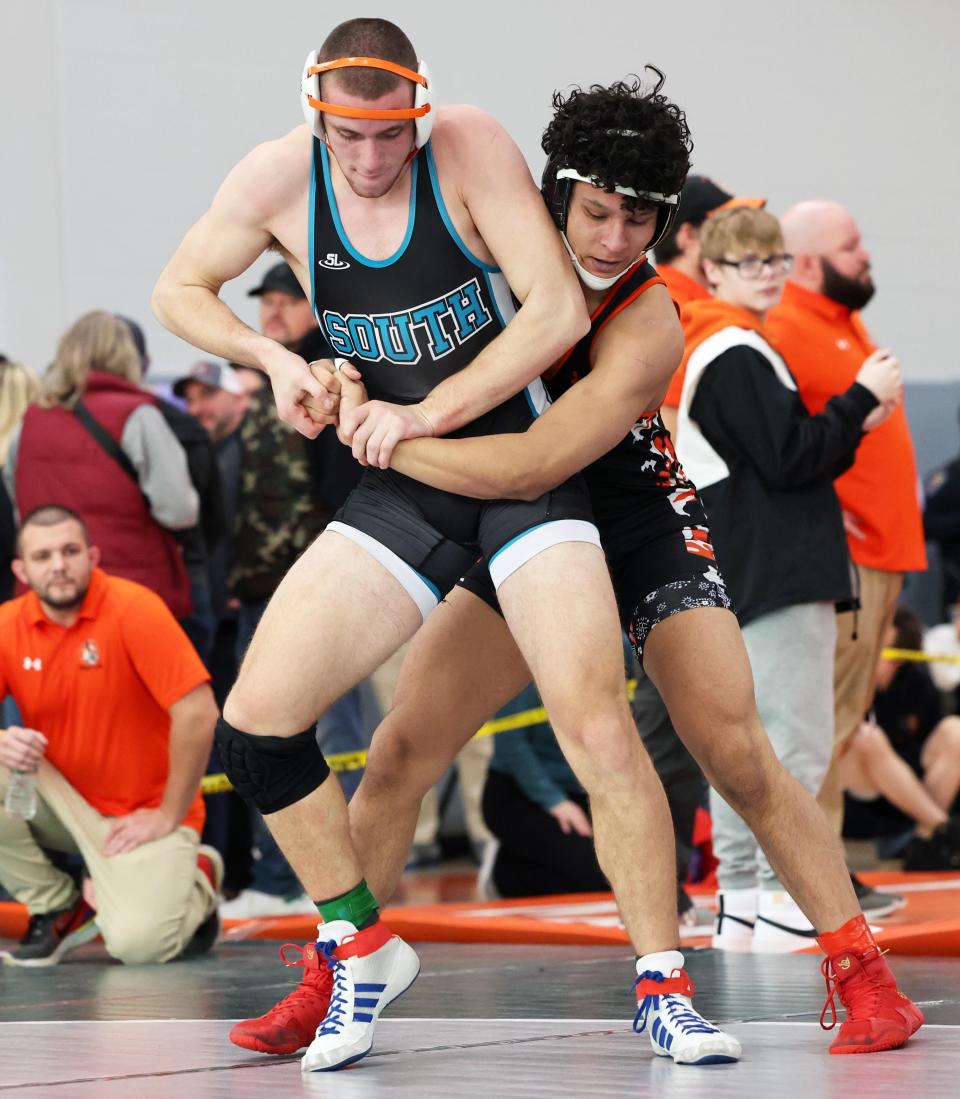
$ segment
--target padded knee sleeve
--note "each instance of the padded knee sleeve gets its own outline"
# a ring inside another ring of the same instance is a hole
[[[254,735],[238,730],[221,718],[216,726],[216,741],[226,773],[240,796],[264,814],[276,812],[306,797],[321,785],[331,772],[317,744],[315,727],[290,737],[283,737]]]

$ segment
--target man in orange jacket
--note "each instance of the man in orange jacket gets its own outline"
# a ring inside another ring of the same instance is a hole
[[[852,611],[839,619],[835,669],[835,759],[818,799],[839,832],[842,824],[842,793],[835,762],[873,702],[874,672],[901,589],[905,572],[927,568],[914,451],[903,407],[863,440],[852,467],[834,482],[843,512],[849,550],[858,575],[860,608],[856,620]],[[768,332],[794,372],[801,396],[811,414],[821,413],[830,399],[848,388],[865,362],[890,351],[876,349],[858,313],[872,299],[875,288],[871,276],[871,260],[853,216],[837,202],[805,201],[789,209],[782,220],[787,251],[795,255],[794,268],[780,304],[768,314]]]

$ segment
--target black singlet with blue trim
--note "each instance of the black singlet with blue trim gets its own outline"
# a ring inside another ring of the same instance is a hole
[[[418,402],[444,380],[468,365],[503,329],[515,312],[513,297],[500,269],[473,255],[458,234],[444,205],[430,143],[420,150],[410,165],[411,186],[406,234],[395,254],[383,260],[367,259],[351,244],[341,220],[331,180],[329,154],[324,143],[314,136],[309,236],[313,307],[333,356],[346,358],[359,369],[370,398],[405,404]],[[453,434],[475,435],[524,430],[548,403],[539,379],[516,396]]]
[[[501,332],[516,310],[503,272],[473,255],[458,235],[445,207],[429,142],[410,165],[410,196],[406,233],[396,253],[381,261],[362,256],[349,240],[339,217],[326,146],[314,137],[309,236],[313,307],[332,355],[346,358],[360,370],[370,398],[408,405],[422,399],[441,382],[466,367]],[[333,522],[369,537],[418,573],[439,600],[480,554],[493,559],[506,546],[547,523],[560,520],[592,521],[587,490],[578,477],[533,501],[483,501],[438,490],[394,471],[368,468]],[[549,402],[543,382],[538,378],[523,391],[449,435],[484,435],[525,431]],[[562,528],[557,526],[557,541],[566,540]]]

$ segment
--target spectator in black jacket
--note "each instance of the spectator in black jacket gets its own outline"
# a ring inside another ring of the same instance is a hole
[[[925,539],[938,545],[942,571],[941,608],[943,622],[950,619],[952,609],[960,598],[960,455],[947,464],[931,472],[924,481],[925,502],[923,516]]]
[[[850,740],[839,760],[841,782],[846,792],[851,820],[844,823],[858,836],[907,831],[911,834],[903,852],[905,870],[960,870],[960,820],[950,817],[960,789],[960,716],[944,716],[941,698],[924,663],[881,658],[877,666],[874,712]],[[907,650],[923,649],[923,628],[913,611],[899,606],[885,640],[886,647]]]
[[[809,791],[816,795],[830,762],[833,742],[833,656],[836,638],[835,607],[851,602],[850,571],[841,512],[831,481],[851,465],[863,432],[881,423],[903,396],[898,366],[892,358],[873,355],[847,392],[831,400],[823,413],[811,417],[799,396],[789,368],[764,335],[764,313],[779,300],[790,264],[777,219],[763,210],[743,208],[715,215],[701,231],[702,260],[716,298],[689,303],[684,312],[686,374],[679,412],[678,453],[688,475],[697,484],[709,518],[713,544],[742,627],[753,670],[759,712],[780,760]],[[713,945],[732,950],[777,951],[805,946],[815,933],[762,855],[746,825],[715,793],[711,798],[721,906]]]

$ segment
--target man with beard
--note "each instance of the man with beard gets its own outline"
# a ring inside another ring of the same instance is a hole
[[[36,805],[0,814],[0,884],[29,909],[29,924],[19,946],[1,955],[7,964],[35,967],[54,966],[66,952],[101,933],[109,954],[128,964],[163,962],[208,951],[218,934],[216,895],[222,870],[216,851],[198,845],[205,812],[198,784],[210,752],[217,712],[203,663],[162,599],[144,586],[103,572],[81,517],[66,507],[42,505],[23,518],[13,572],[30,591],[0,608],[0,699],[12,694],[26,727],[11,727],[0,733],[0,789],[6,791],[12,775],[36,774]],[[80,853],[92,882],[96,912],[82,896],[73,879],[50,862],[44,849]]]
[[[820,803],[839,833],[842,823],[842,795],[836,761],[871,705],[874,689],[874,673],[902,586],[904,572],[927,567],[914,452],[903,407],[862,441],[852,467],[834,482],[842,507],[850,554],[858,574],[860,610],[839,617],[835,670],[835,758],[820,793]],[[768,328],[774,343],[790,364],[801,395],[811,414],[821,413],[830,399],[849,388],[864,362],[890,353],[876,349],[858,313],[874,296],[870,257],[853,216],[841,205],[829,200],[804,201],[789,209],[782,219],[786,250],[796,258],[781,304],[768,313]]]

